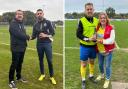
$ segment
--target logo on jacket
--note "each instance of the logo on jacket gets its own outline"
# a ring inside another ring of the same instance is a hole
[[[46,25],[48,24],[44,23],[44,27],[48,26]]]

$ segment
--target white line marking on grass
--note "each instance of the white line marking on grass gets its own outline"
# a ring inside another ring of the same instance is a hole
[[[128,52],[128,48],[121,48],[116,50],[121,50],[127,52]]]
[[[0,32],[0,34],[4,35],[2,34],[9,34],[7,33]]]
[[[128,48],[117,48],[116,46],[115,50],[119,50],[122,51],[120,50],[127,52],[128,52]],[[65,47],[65,49],[69,49],[74,50],[72,49],[77,50],[81,48],[77,47]]]
[[[81,49],[78,47],[65,47],[65,49]],[[115,42],[116,48],[116,49],[120,49],[119,44],[118,46],[117,42]]]
[[[9,46],[9,44],[5,43],[1,43],[1,44]]]
[[[119,49],[120,49],[120,48],[116,41],[115,42],[116,48]]]
[[[79,47],[65,47],[65,49],[79,49]]]
[[[54,52],[53,54],[61,56],[64,55],[59,53]],[[29,48],[26,49],[36,51],[36,49],[32,48],[27,47]]]
[[[55,55],[63,56],[63,54],[54,52],[52,53]],[[28,50],[31,50],[36,51],[36,49],[27,47]],[[0,43],[1,44],[9,46],[11,44],[4,43]]]

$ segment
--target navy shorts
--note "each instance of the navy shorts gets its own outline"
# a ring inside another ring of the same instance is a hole
[[[95,47],[83,47],[85,46],[80,45],[80,59],[81,61],[85,61],[89,59],[87,58],[94,59],[96,58],[96,51]]]

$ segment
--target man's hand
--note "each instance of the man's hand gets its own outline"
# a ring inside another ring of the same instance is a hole
[[[39,36],[39,38],[43,38],[48,37],[48,35],[43,33],[40,33]]]
[[[96,36],[95,35],[91,37],[90,36],[89,41],[96,41]]]
[[[31,40],[31,36],[28,35],[29,39],[26,40],[30,41]]]
[[[32,37],[30,36],[29,40],[32,40]]]
[[[40,33],[39,36],[39,38],[43,38],[48,37],[52,42],[53,40],[53,39],[52,35],[48,35],[43,33]]]

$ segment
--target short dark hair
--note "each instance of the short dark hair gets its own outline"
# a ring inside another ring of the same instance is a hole
[[[90,3],[86,3],[85,6],[85,7],[89,5],[93,6],[93,3],[89,2]]]
[[[39,11],[44,11],[41,9],[37,9],[37,13]]]
[[[17,11],[23,12],[23,13],[25,12],[20,9],[19,9],[17,10],[16,10],[15,14],[17,14]]]
[[[23,12],[21,9],[17,9],[19,10],[16,10],[16,13],[18,11]]]

